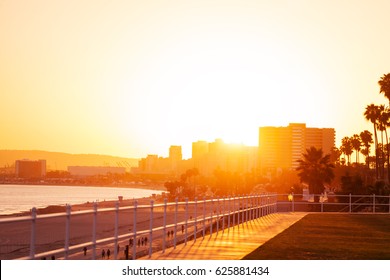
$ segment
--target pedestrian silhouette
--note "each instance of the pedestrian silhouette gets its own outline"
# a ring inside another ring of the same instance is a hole
[[[146,237],[145,237],[144,241],[145,243],[145,247],[147,244],[148,238]]]
[[[125,255],[126,260],[128,260],[129,256],[129,245],[126,245],[124,253]]]
[[[110,257],[110,249],[108,249],[107,252],[107,259],[111,258]]]
[[[168,239],[170,236],[170,231],[168,231]]]
[[[174,234],[174,232],[175,231],[171,230],[171,234],[172,238]]]
[[[86,256],[87,248],[88,247],[84,247],[83,249],[84,253],[84,256]]]
[[[182,232],[183,234],[184,232],[184,225],[181,226]]]
[[[144,238],[142,236],[141,240],[141,244],[143,247],[144,243]]]
[[[101,255],[102,253],[102,259],[106,258],[105,257],[105,250],[103,248]]]
[[[138,240],[138,246],[139,248],[141,244],[141,240],[139,238]]]

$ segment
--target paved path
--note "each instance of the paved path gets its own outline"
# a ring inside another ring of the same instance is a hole
[[[233,260],[241,259],[246,255],[254,250],[305,216],[308,213],[276,213],[230,228],[230,230],[219,231],[218,234],[214,232],[211,236],[206,234],[205,238],[198,237],[196,243],[192,240],[184,244],[177,245],[176,249],[172,248],[166,249],[164,254],[162,251],[153,253],[151,257],[147,256],[140,259],[145,260],[149,259],[158,260],[171,260],[175,259],[184,260]]]

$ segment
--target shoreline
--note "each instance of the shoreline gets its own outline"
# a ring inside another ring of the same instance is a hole
[[[27,186],[42,186],[63,187],[63,186],[70,187],[97,187],[118,188],[128,188],[141,189],[156,190],[163,191],[167,191],[166,187],[162,185],[155,185],[133,184],[129,183],[125,184],[120,184],[108,185],[110,184],[104,185],[97,185],[99,184],[94,185],[74,184],[54,184],[46,183],[48,184],[38,183],[18,183],[4,182],[0,182],[0,187],[3,185]]]
[[[66,213],[66,205],[48,205],[50,206],[36,208],[37,210],[37,215],[42,215],[60,213]],[[134,199],[125,199],[119,202],[119,206],[122,207],[129,206],[133,205],[134,201],[138,201],[139,205],[149,205],[151,200],[155,202],[160,200],[158,195],[155,199],[151,199],[151,197],[145,197]],[[71,205],[71,213],[88,210],[93,210],[94,202],[87,202],[83,203]],[[103,201],[96,202],[98,203],[98,209],[110,208],[114,208],[117,201],[119,200],[107,200]],[[1,214],[0,219],[5,218],[31,216],[31,211],[23,211],[23,212],[7,214]]]

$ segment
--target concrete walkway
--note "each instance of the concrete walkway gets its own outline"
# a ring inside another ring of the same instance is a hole
[[[241,224],[217,233],[215,231],[210,237],[210,233],[204,237],[197,237],[196,243],[192,240],[184,244],[177,245],[175,250],[173,247],[165,250],[165,253],[159,252],[153,253],[151,257],[147,256],[140,259],[146,260],[150,259],[155,260],[172,260],[176,259],[181,260],[236,260],[241,259],[248,254],[305,216],[308,213],[275,213],[264,217]]]

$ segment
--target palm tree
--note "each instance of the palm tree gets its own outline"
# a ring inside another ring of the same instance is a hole
[[[322,149],[317,149],[314,147],[310,147],[312,148],[306,149],[306,154],[303,154],[303,159],[298,160],[299,165],[296,169],[299,173],[300,181],[308,184],[310,193],[315,194],[319,194],[323,192],[325,187],[324,186],[325,183],[330,183],[334,177],[334,173],[333,171],[334,165],[330,161],[330,155],[328,154],[324,156]],[[319,202],[319,197],[315,195],[315,202]]]
[[[380,93],[383,93],[386,98],[389,99],[389,103],[390,101],[390,73],[386,74],[384,74],[378,82],[378,83],[380,87]]]
[[[359,159],[359,155],[362,144],[360,137],[358,134],[355,134],[350,138],[351,144],[353,148],[356,152],[356,164],[358,163]]]
[[[348,166],[350,163],[350,158],[353,151],[353,148],[351,138],[347,137],[344,137],[342,140],[342,144],[341,145],[340,150],[346,157],[347,155]]]
[[[383,131],[385,132],[386,144],[386,159],[388,175],[388,179],[390,182],[390,175],[389,154],[389,150],[387,128],[390,124],[390,112],[388,108],[383,105],[380,105],[379,107],[381,111],[380,110],[380,115],[378,119],[378,123],[377,127],[381,132],[382,146],[381,155],[382,161],[381,159],[382,167],[382,174],[384,174],[384,160],[385,156],[384,147],[385,145],[383,141]]]
[[[369,157],[371,144],[373,143],[372,134],[372,133],[366,130],[360,133],[360,138],[362,142],[362,145],[366,148],[362,150],[362,154],[365,156],[366,160],[367,167],[369,170]]]
[[[377,127],[377,121],[379,117],[380,113],[379,107],[373,104],[369,104],[371,105],[367,105],[364,114],[365,118],[372,123],[373,123],[374,129],[375,150],[375,157],[376,165],[375,163],[376,173],[376,179],[380,178],[379,177],[378,160],[378,146]]]
[[[338,165],[340,165],[340,157],[342,154],[341,150],[336,147],[333,147],[331,151],[330,158],[332,163],[337,166]]]

